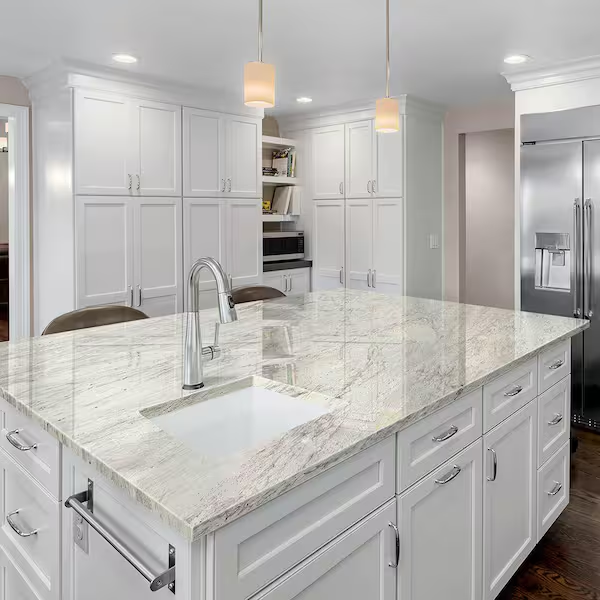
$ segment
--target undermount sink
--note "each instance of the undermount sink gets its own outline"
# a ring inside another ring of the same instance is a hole
[[[200,392],[173,402],[155,406],[141,411],[144,416],[148,418],[159,428],[200,454],[210,457],[221,457],[261,446],[298,426],[329,413],[325,397],[258,377],[250,377],[234,383]],[[291,392],[275,391],[272,387]]]

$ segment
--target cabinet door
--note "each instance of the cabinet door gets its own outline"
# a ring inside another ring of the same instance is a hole
[[[404,235],[403,200],[398,198],[372,199],[373,217],[373,284],[376,291],[380,293],[397,294],[403,294],[404,252]]]
[[[136,200],[134,215],[134,250],[135,296],[136,306],[150,317],[154,317],[181,312],[183,304],[181,231],[182,227],[182,213],[181,200],[174,198],[147,198]]]
[[[313,270],[313,289],[316,291],[341,288],[344,286],[344,200],[336,201],[315,201],[314,208],[313,255],[314,259]]]
[[[478,440],[413,487],[398,499],[398,519],[402,542],[399,572],[399,597],[414,600],[431,600],[437,598],[451,600],[480,600],[482,587],[482,441]]]
[[[96,92],[78,90],[75,95],[74,118],[74,152],[75,186],[76,194],[103,195],[124,195],[132,193],[133,177],[136,172],[135,159],[135,149],[131,131],[131,124],[133,108],[131,102],[121,96]]]
[[[295,269],[286,272],[288,280],[287,291],[287,296],[302,295],[310,292],[310,268],[304,269]]]
[[[20,573],[4,553],[0,549],[0,600],[42,600],[42,596],[35,591]]]
[[[263,284],[270,287],[274,288],[282,292],[287,294],[287,272],[276,271],[274,272],[269,272],[263,273]]]
[[[373,246],[372,229],[372,207],[370,198],[360,200],[346,200],[346,207],[346,288],[370,290],[370,276],[372,269],[372,250]]]
[[[76,197],[76,260],[77,282],[77,308],[83,308],[88,306],[113,304],[132,305],[133,283],[133,267],[132,254],[133,246],[132,215],[133,207],[131,198],[91,197]]]
[[[187,289],[190,270],[196,260],[203,257],[213,257],[227,270],[226,244],[227,230],[225,217],[226,213],[225,201],[217,198],[205,199],[191,199],[185,198],[183,202],[183,244],[184,264],[183,273],[185,306],[187,310]],[[205,268],[200,275],[200,308],[216,307],[217,303],[215,281],[210,273]]]
[[[234,287],[258,283],[262,282],[262,212],[260,200],[250,199],[233,199],[227,201],[228,213],[228,245],[227,268]]]
[[[325,600],[337,598],[348,600],[394,600],[396,596],[396,568],[389,565],[395,562],[395,545],[393,528],[389,525],[396,522],[396,502],[393,500],[370,516],[344,533],[256,596],[252,600]]]
[[[227,143],[226,147],[227,165],[227,195],[236,197],[255,198],[261,197],[262,193],[261,157],[262,149],[262,124],[260,120],[241,117],[230,117],[227,121]]]
[[[315,129],[312,134],[313,191],[313,199],[338,199],[344,195],[344,165],[345,159],[344,150],[345,144],[344,140],[345,134],[344,124]]]
[[[373,120],[368,120],[346,124],[346,142],[345,146],[346,166],[346,187],[345,192],[346,198],[368,198],[372,195],[373,167],[373,147],[374,143],[373,132]]]
[[[375,161],[376,167],[374,171],[375,180],[373,185],[374,195],[378,197],[403,197],[404,169],[404,135],[403,131],[391,133],[374,133],[375,139]]]
[[[181,106],[146,101],[136,103],[136,118],[133,125],[134,129],[134,139],[136,143],[139,160],[139,168],[135,171],[134,184],[135,193],[144,196],[181,196]]]
[[[225,191],[225,120],[221,114],[208,111],[184,108],[183,113],[183,158],[184,196],[191,197],[216,197]]]
[[[484,436],[484,456],[486,463],[485,472],[486,478],[484,489],[484,600],[493,600],[536,544],[536,473],[537,469],[536,438],[537,398]]]

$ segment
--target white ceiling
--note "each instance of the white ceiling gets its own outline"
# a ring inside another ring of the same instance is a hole
[[[130,52],[140,57],[139,64],[122,68],[141,73],[242,94],[242,73],[244,62],[256,59],[257,0],[42,0],[6,0],[3,9],[3,33],[0,40],[0,74],[26,77],[62,57],[111,67],[112,52]],[[533,56],[539,64],[600,54],[600,1],[590,0],[391,0],[392,54],[392,94],[410,93],[448,105],[474,104],[509,95],[509,87],[499,74],[505,67],[501,60],[508,53],[524,53]],[[297,96],[306,95],[314,97],[312,108],[372,99],[384,94],[384,0],[264,0],[265,14],[264,60],[277,66],[277,112],[307,110],[294,102]]]

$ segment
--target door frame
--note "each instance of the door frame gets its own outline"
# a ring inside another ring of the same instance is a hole
[[[0,116],[8,118],[9,137],[8,154],[9,189],[8,196],[9,218],[9,337],[11,341],[30,336],[31,326],[31,241],[30,218],[30,154],[29,127],[30,111],[29,107],[4,104],[0,104]]]

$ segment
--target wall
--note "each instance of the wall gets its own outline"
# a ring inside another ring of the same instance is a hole
[[[0,76],[0,103],[7,104],[11,104],[21,106],[29,106],[31,105],[27,89],[19,79],[12,77],[4,76]]]
[[[460,297],[460,278],[461,274],[460,263],[464,264],[464,244],[461,245],[459,187],[460,189],[459,148],[459,135],[469,133],[514,128],[515,116],[514,99],[511,97],[504,101],[492,104],[467,108],[450,109],[446,114],[444,121],[444,279],[445,283],[444,296],[445,300],[458,301]],[[462,237],[464,243],[464,231]]]
[[[465,134],[464,159],[465,244],[464,290],[460,300],[467,303],[513,309],[514,303],[514,129],[506,129]]]

